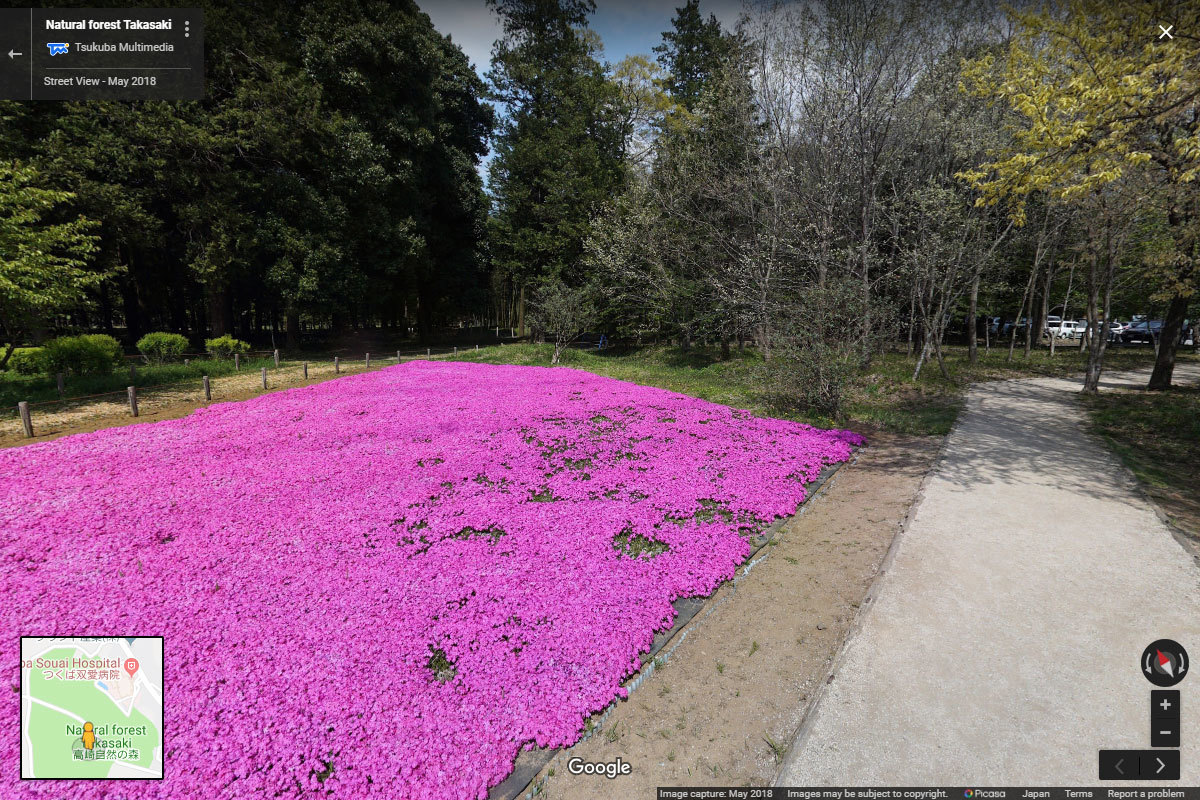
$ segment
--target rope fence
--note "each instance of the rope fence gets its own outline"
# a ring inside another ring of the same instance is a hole
[[[15,414],[20,419],[25,437],[34,439],[35,431],[33,410],[54,406],[69,409],[72,405],[89,404],[102,398],[124,398],[131,417],[139,416],[138,401],[144,394],[160,390],[186,390],[189,380],[180,380],[146,386],[129,385],[124,389],[70,397],[64,397],[64,376],[60,373],[56,376],[59,398],[36,402],[20,401],[15,408],[5,409],[5,415]],[[398,363],[407,358],[459,355],[460,349],[457,345],[446,348],[427,348],[411,350],[398,350],[383,356],[366,352],[361,359],[343,361],[339,355],[332,358],[333,374],[360,373]],[[245,354],[272,358],[275,366],[270,370],[289,369],[295,366],[281,366],[279,349],[271,351],[256,351]],[[212,402],[213,383],[209,375],[202,375],[198,389],[204,398],[204,402]],[[260,388],[267,391],[270,387],[268,367],[264,366],[260,368]],[[309,380],[309,367],[317,362],[304,361],[301,365],[302,380]],[[234,374],[241,371],[239,354],[234,354]],[[131,379],[135,377],[135,364],[130,363]],[[126,359],[142,359],[142,356],[127,356]],[[480,351],[480,345],[475,344],[472,351]],[[234,377],[228,373],[220,377]],[[465,353],[470,348],[462,348]]]

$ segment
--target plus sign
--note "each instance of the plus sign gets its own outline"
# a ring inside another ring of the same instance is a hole
[[[1164,711],[1168,710],[1171,706],[1171,704],[1168,700],[1164,698],[1160,704]]]

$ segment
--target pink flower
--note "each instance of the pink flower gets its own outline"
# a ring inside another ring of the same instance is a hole
[[[508,773],[521,746],[562,747],[577,741],[587,716],[611,703],[658,631],[671,625],[675,598],[708,594],[746,558],[749,534],[794,511],[823,467],[848,459],[861,436],[760,417],[690,397],[565,369],[417,362],[244,401],[210,406],[182,419],[113,429],[0,452],[0,571],[6,596],[0,630],[10,643],[23,635],[163,635],[165,663],[165,781],[64,784],[17,781],[15,767],[0,778],[4,797],[187,798],[220,790],[225,797],[292,796],[319,789],[343,799],[379,794],[421,798],[481,798]],[[17,726],[19,695],[8,691],[0,705],[5,729]],[[0,751],[11,766],[18,761],[17,736],[0,738]]]

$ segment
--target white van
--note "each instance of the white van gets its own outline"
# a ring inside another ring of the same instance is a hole
[[[1047,322],[1046,330],[1046,334],[1051,337],[1058,338],[1074,338],[1082,333],[1077,322],[1070,320],[1065,321],[1061,320],[1051,320]]]

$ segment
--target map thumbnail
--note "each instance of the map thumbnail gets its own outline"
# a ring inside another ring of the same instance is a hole
[[[21,777],[44,779],[162,779],[162,688],[163,646],[161,637],[21,637]]]

